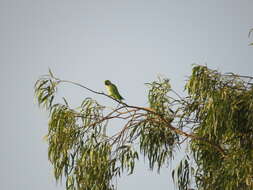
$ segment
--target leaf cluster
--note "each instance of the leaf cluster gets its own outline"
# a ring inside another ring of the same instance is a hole
[[[169,80],[165,79],[160,79],[151,83],[147,83],[149,90],[148,97],[150,108],[156,113],[148,113],[139,128],[140,138],[140,150],[142,154],[143,152],[144,157],[148,159],[149,163],[149,167],[152,171],[156,167],[159,173],[161,167],[169,161],[173,156],[173,151],[177,144],[179,138],[177,134],[171,130],[168,126],[172,121],[174,116],[173,117],[173,112],[170,107],[170,98],[168,95],[171,89],[169,82]]]
[[[223,75],[214,70],[211,70],[204,66],[194,66],[192,75],[185,88],[188,90],[190,102],[184,111],[190,113],[192,120],[197,121],[198,125],[192,129],[197,136],[209,141],[223,149],[224,155],[215,149],[211,148],[210,145],[198,140],[191,140],[190,144],[192,153],[197,166],[197,172],[195,178],[198,189],[225,189],[230,190],[243,189],[245,190],[253,188],[253,143],[252,139],[253,135],[253,127],[252,123],[253,115],[253,94],[252,87],[249,82],[244,80],[239,76],[232,74],[227,74]]]

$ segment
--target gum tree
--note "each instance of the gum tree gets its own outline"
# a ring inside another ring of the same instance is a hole
[[[192,188],[200,190],[214,189],[212,190],[249,190],[253,188],[253,90],[251,81],[253,77],[236,75],[232,73],[222,74],[205,66],[196,65],[192,68],[192,73],[185,86],[187,96],[182,97],[172,89],[168,79],[160,79],[146,84],[149,90],[147,96],[149,106],[130,105],[126,102],[119,101],[102,92],[95,91],[78,83],[57,78],[49,70],[49,74],[38,79],[35,85],[35,94],[38,104],[49,112],[48,133],[46,137],[48,144],[48,157],[53,166],[55,179],[66,181],[66,190],[111,190],[116,189],[113,182],[115,178],[120,177],[124,173],[132,174],[140,153],[148,162],[148,167],[159,172],[160,168],[170,164],[177,149],[186,143],[188,148],[185,157],[172,172],[172,176],[179,190],[186,190]],[[57,89],[64,83],[75,85],[93,93],[94,97],[103,96],[117,103],[117,107],[109,108],[98,102],[92,97],[86,97],[77,108],[70,107],[65,97],[63,103],[56,102]],[[108,134],[106,129],[111,127],[111,122],[117,119],[122,121],[118,131],[114,134]]]

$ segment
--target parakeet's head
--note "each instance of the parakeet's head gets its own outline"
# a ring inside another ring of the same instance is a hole
[[[110,80],[106,80],[104,81],[105,85],[111,85],[111,84]]]

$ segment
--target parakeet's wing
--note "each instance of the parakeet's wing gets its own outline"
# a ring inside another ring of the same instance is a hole
[[[121,100],[125,99],[119,94],[119,92],[117,88],[116,85],[112,84],[109,86],[111,86],[112,96],[117,99]]]

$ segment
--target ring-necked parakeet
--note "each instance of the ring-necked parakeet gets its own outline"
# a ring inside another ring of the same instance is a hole
[[[115,84],[114,86],[114,84],[109,81],[111,80],[105,80],[105,82],[104,82],[108,92],[108,95],[116,99],[121,101],[122,100],[124,99],[119,93],[117,88]]]

